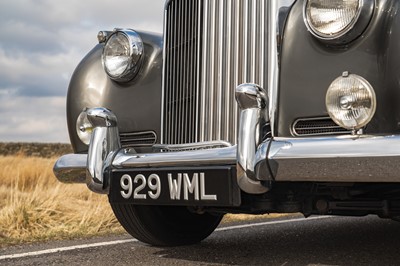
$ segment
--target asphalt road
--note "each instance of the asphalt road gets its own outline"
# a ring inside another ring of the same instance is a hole
[[[150,265],[322,265],[400,265],[400,223],[370,216],[359,218],[325,217],[313,217],[306,219],[293,218],[274,221],[269,220],[259,221],[251,221],[245,224],[234,225],[223,225],[207,239],[199,244],[189,246],[169,248],[152,247],[137,241],[127,235],[86,240],[55,242],[36,245],[18,246],[0,250],[0,265]],[[126,241],[119,244],[115,241]],[[60,252],[60,248],[67,249]]]

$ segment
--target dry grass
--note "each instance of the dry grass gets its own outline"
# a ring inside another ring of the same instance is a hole
[[[222,222],[223,223],[242,222],[252,220],[250,221],[255,221],[259,220],[259,221],[267,219],[274,219],[283,217],[287,217],[291,215],[296,215],[294,214],[279,213],[276,213],[272,214],[254,214],[256,215],[250,214],[226,214],[223,219]]]
[[[97,195],[91,192],[83,184],[63,184],[58,182],[52,173],[52,169],[55,159],[48,159],[36,157],[14,156],[0,157],[0,246],[12,244],[42,240],[72,238],[84,236],[124,232],[116,220],[109,206],[107,197],[103,195]]]

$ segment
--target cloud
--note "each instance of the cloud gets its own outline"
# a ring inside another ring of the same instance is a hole
[[[62,53],[54,55],[30,53],[21,53],[13,55],[8,55],[2,50],[0,50],[0,69],[3,69],[0,73],[0,91],[7,91],[12,90],[16,96],[35,96],[39,97],[54,96],[65,96],[67,89],[69,79],[78,59],[81,55],[73,51],[68,51],[68,53]]]
[[[161,32],[164,0],[120,0],[116,2],[109,1],[79,0],[60,1],[46,0],[6,0],[0,2],[0,132],[0,141],[43,141],[68,142],[65,118],[65,98],[70,77],[78,63],[97,42],[97,32],[101,30],[111,30],[115,27],[142,29],[149,31]]]
[[[0,95],[0,141],[4,142],[15,141],[42,142],[67,142],[68,138],[67,128],[65,114],[65,97],[42,97],[38,98],[28,97],[14,97],[14,95]]]

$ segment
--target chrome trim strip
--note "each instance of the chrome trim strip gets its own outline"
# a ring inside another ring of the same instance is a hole
[[[272,136],[277,136],[277,127],[276,123],[277,117],[277,111],[279,83],[279,59],[278,61],[279,49],[278,43],[277,41],[280,36],[278,19],[279,17],[279,10],[285,7],[289,7],[297,0],[282,0],[278,1],[267,1],[268,23],[268,55],[268,85],[266,88],[268,89],[269,105],[269,115],[271,126],[271,130]]]
[[[196,77],[196,88],[195,92],[196,96],[195,107],[196,108],[194,112],[196,123],[198,126],[201,120],[199,120],[201,114],[197,114],[200,109],[201,103],[199,99],[200,99],[200,94],[201,74],[200,76],[201,70],[201,58],[200,60],[201,54],[201,42],[202,41],[198,41],[196,49],[197,49],[196,62],[195,61],[196,67],[196,68],[195,72],[197,76]],[[196,21],[198,21],[201,16],[201,1],[198,1],[198,8],[196,14]],[[201,40],[201,33],[202,35],[201,27],[201,23],[197,23],[197,36],[198,40],[200,40]],[[200,140],[202,139],[201,134],[198,130],[195,130],[194,135],[196,140]]]
[[[166,115],[164,112],[165,105],[164,101],[165,93],[164,89],[165,87],[165,75],[167,67],[168,64],[166,62],[167,58],[165,53],[166,49],[167,39],[166,41],[167,35],[166,36],[167,29],[167,11],[165,8],[164,13],[164,17],[163,34],[163,59],[162,74],[162,78],[161,103],[161,142],[163,141],[164,131],[164,126],[165,120],[164,115]]]
[[[112,163],[112,166],[118,169],[125,168],[140,168],[175,167],[207,166],[218,165],[236,165],[236,145],[231,147],[205,150],[201,150],[181,152],[154,153],[144,154],[138,154],[131,150],[125,149],[120,150],[116,155]]]
[[[153,150],[156,151],[185,151],[190,150],[207,149],[214,148],[231,147],[232,145],[231,143],[224,141],[210,141],[206,142],[189,143],[185,144],[175,144],[177,145],[171,144],[157,144],[153,145]]]

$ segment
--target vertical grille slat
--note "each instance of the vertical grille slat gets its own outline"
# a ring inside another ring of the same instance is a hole
[[[183,9],[182,11],[184,4],[188,1],[182,1],[183,4],[178,7],[179,20],[178,39],[179,46],[178,57],[178,74],[179,72],[177,87],[178,93],[178,97],[176,103],[177,108],[176,109],[177,126],[178,126],[175,134],[177,135],[176,138],[176,142],[181,142],[182,125],[182,121],[181,117],[182,113],[182,105],[184,104],[182,94],[182,80],[184,76],[183,69],[182,55],[185,47],[185,44],[183,40],[182,41],[184,23],[183,18]]]
[[[232,42],[234,45],[233,53],[231,55],[234,63],[231,69],[231,73],[233,73],[233,78],[230,85],[233,87],[240,83],[239,73],[238,69],[240,68],[240,58],[239,54],[240,46],[240,26],[241,24],[239,20],[235,18],[240,17],[240,12],[242,4],[242,0],[235,0],[235,5],[234,3],[235,10],[231,13],[235,15],[231,18],[235,23],[235,27],[233,31],[234,33],[232,40]],[[235,116],[231,115],[229,120],[231,121],[231,128],[235,129],[235,130],[231,130],[232,134],[230,139],[236,139],[236,133],[236,129],[238,125],[237,120]],[[232,114],[238,114],[238,108],[236,103],[232,103],[233,107]]]
[[[252,0],[199,0],[193,1],[171,0],[166,8],[165,45],[163,95],[163,112],[162,143],[169,144],[179,144],[217,140],[221,140],[236,143],[236,133],[238,108],[235,99],[235,88],[241,83],[255,83],[265,87],[267,83],[266,54],[266,31],[268,27],[266,20],[266,5],[264,1]]]
[[[233,87],[231,83],[232,76],[230,71],[232,62],[232,41],[231,43],[232,35],[232,13],[233,11],[232,6],[233,2],[229,0],[227,4],[226,15],[226,48],[225,67],[229,70],[225,72],[226,79],[224,79],[224,86]],[[232,113],[232,107],[233,103],[230,100],[232,96],[233,90],[226,90],[225,93],[226,93],[224,101],[225,105],[224,116],[228,118],[223,120],[223,127],[225,131],[223,135],[223,139],[228,140],[234,138],[230,136],[230,132],[229,128],[232,123],[231,119],[229,119],[229,114]]]
[[[195,72],[197,76],[196,77],[196,89],[195,87],[196,95],[196,107],[195,112],[194,114],[196,118],[195,119],[196,122],[193,129],[195,138],[194,138],[192,142],[195,142],[202,138],[197,128],[201,123],[200,116],[201,118],[200,111],[201,104],[200,97],[200,84],[201,59],[200,61],[201,55],[201,36],[202,32],[201,27],[200,15],[202,12],[202,4],[199,0],[198,3],[197,8],[195,13],[196,21],[197,36],[196,53],[196,70]]]
[[[220,1],[217,5],[218,9],[217,11],[218,15],[218,34],[217,32],[218,40],[218,45],[217,49],[218,53],[217,59],[218,57],[217,67],[218,65],[217,74],[215,88],[218,88],[215,90],[216,98],[215,102],[216,106],[216,111],[217,113],[215,119],[214,118],[215,127],[213,139],[223,139],[222,134],[222,127],[223,123],[222,118],[222,114],[224,106],[223,103],[224,103],[223,98],[224,90],[218,89],[219,88],[223,88],[224,86],[223,82],[224,76],[223,74],[226,68],[224,66],[223,61],[225,57],[223,49],[226,45],[224,37],[225,30],[224,26],[225,22],[225,14],[224,2]]]
[[[199,122],[199,131],[200,137],[199,141],[204,141],[206,134],[205,125],[207,117],[205,105],[205,98],[199,95],[201,104],[199,110],[200,121]],[[203,49],[200,49],[200,55],[199,62],[201,62],[201,73],[206,73],[209,66],[207,64],[207,55],[208,49],[203,54],[201,53]],[[199,35],[202,30],[204,35],[208,35],[208,31],[210,28],[210,21],[206,20],[200,25]],[[199,94],[204,91],[206,86],[207,86],[205,76],[200,74],[201,77],[199,87]],[[208,1],[204,1],[206,2],[201,4],[203,4],[204,16],[208,18],[210,10],[209,6]],[[207,43],[204,38],[198,41],[202,43],[202,47],[207,47]],[[202,14],[199,14],[200,18]],[[202,36],[200,34],[200,39]]]
[[[260,86],[266,89],[266,85],[264,77],[266,72],[265,66],[265,62],[267,62],[266,53],[267,50],[263,50],[268,48],[265,44],[267,43],[267,39],[266,41],[267,35],[265,29],[266,23],[261,23],[259,34],[260,38],[260,60],[258,66],[259,64]],[[265,9],[266,3],[265,5],[265,1],[261,1],[260,6],[261,4],[260,10],[262,10],[261,14],[260,15],[260,22],[266,22],[266,14],[267,10]]]
[[[188,106],[188,113],[187,115],[188,119],[187,138],[192,139],[193,139],[193,132],[192,128],[195,121],[193,115],[193,105],[194,99],[193,98]],[[192,86],[194,79],[193,73],[194,69],[194,56],[195,50],[193,46],[194,46],[194,42],[190,42],[189,45],[190,45],[189,50],[189,80],[190,86]],[[190,16],[189,29],[189,34],[190,38],[188,39],[192,39],[195,32],[195,24],[194,15]],[[192,14],[195,12],[193,8],[195,6],[191,0],[189,3],[190,14]],[[190,94],[190,91],[188,86],[188,91],[189,95],[193,97],[195,95],[194,94]]]

